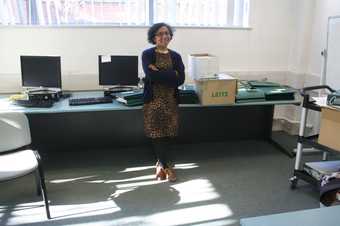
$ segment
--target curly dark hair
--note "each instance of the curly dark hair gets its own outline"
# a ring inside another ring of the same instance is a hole
[[[154,40],[155,37],[157,32],[160,28],[164,26],[168,28],[171,38],[172,39],[174,31],[174,29],[169,25],[165,23],[161,22],[162,23],[157,23],[152,25],[149,29],[148,32],[148,42],[152,44],[156,44]]]

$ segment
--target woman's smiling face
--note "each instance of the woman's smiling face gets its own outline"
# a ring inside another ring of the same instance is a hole
[[[168,48],[167,47],[171,40],[171,37],[170,32],[166,26],[163,26],[156,32],[155,37],[155,43],[157,47],[166,48]]]

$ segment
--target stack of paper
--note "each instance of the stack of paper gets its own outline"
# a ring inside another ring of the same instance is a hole
[[[325,175],[330,175],[335,172],[339,172],[340,170],[340,161],[323,161],[319,162],[308,162],[304,164],[304,171],[306,171],[306,172],[317,180],[319,180]]]
[[[123,92],[115,94],[116,98],[117,101],[124,104],[128,106],[136,106],[143,105],[143,91],[141,90],[137,90],[139,91],[131,91]]]

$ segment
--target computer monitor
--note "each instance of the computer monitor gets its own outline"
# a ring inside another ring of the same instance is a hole
[[[139,81],[138,74],[138,56],[98,56],[99,72],[99,85],[106,86],[118,87],[125,86],[137,86]]]
[[[20,56],[21,65],[22,83],[22,87],[33,87],[54,88],[61,88],[61,75],[60,56]]]

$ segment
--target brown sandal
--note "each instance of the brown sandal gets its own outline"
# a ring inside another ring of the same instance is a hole
[[[158,161],[156,164],[156,179],[159,180],[164,180],[166,179],[166,175],[165,170],[161,166]]]
[[[164,169],[164,170],[166,174],[167,179],[171,182],[175,182],[177,180],[175,172],[172,168],[168,168]]]

